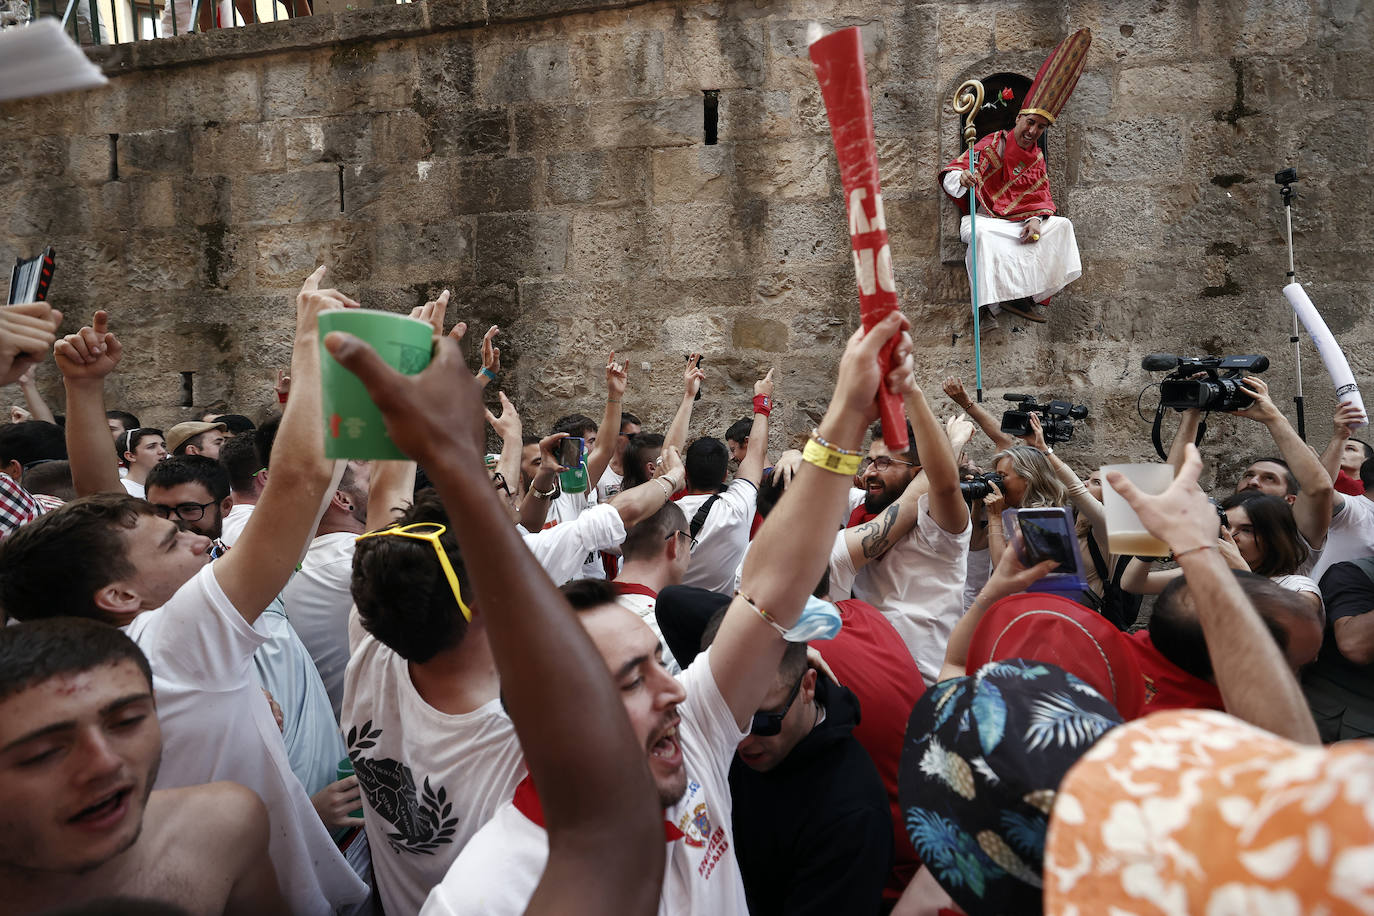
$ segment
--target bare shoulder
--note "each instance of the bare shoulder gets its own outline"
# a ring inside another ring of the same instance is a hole
[[[160,827],[184,844],[187,836],[200,835],[204,843],[215,846],[219,853],[267,844],[269,819],[267,808],[255,792],[239,784],[227,780],[199,785],[154,792],[149,801],[149,815],[156,815]],[[213,832],[198,829],[209,823],[217,825]]]

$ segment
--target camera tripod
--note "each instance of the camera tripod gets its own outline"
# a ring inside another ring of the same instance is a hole
[[[1288,257],[1287,283],[1296,283],[1291,213],[1293,200],[1297,195],[1296,190],[1291,186],[1299,180],[1297,169],[1289,167],[1276,173],[1275,181],[1281,188],[1281,194],[1285,210],[1286,237]],[[1297,429],[1300,438],[1305,441],[1305,418],[1300,339],[1298,329],[1299,320],[1296,310],[1293,314],[1290,342],[1294,346],[1296,391],[1294,399],[1296,411]]]

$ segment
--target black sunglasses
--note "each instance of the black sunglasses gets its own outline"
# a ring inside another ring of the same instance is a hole
[[[751,735],[762,737],[774,736],[780,733],[783,721],[797,697],[806,673],[805,670],[792,689],[785,704],[779,712],[756,712],[752,717],[750,731]]]
[[[155,513],[160,517],[165,519],[173,516],[185,522],[193,522],[200,521],[209,507],[216,505],[217,501],[213,501],[203,504],[189,502],[171,506],[156,503],[152,504]]]

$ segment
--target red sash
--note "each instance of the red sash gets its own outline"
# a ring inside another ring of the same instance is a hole
[[[974,146],[979,151],[977,195],[980,207],[991,215],[1006,219],[1024,220],[1034,216],[1048,216],[1057,212],[1050,194],[1047,170],[1043,154],[1037,145],[1025,151],[1017,145],[1010,131],[999,131],[986,136]],[[966,149],[958,158],[941,170],[941,174],[951,170],[968,170],[969,154]],[[967,213],[967,195],[956,199],[963,211]]]

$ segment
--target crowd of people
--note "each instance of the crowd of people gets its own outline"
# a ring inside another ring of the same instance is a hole
[[[318,315],[359,304],[326,284],[320,267],[296,296],[291,367],[277,381],[280,414],[255,418],[216,411],[161,431],[105,399],[106,381],[125,357],[115,313],[61,336],[62,314],[41,303],[0,308],[0,383],[19,382],[26,402],[0,430],[0,611],[0,889],[8,913],[522,914],[1208,913],[1368,910],[1369,792],[1374,723],[1374,448],[1352,437],[1365,417],[1342,405],[1320,456],[1299,437],[1256,376],[1242,381],[1252,400],[1235,416],[1264,426],[1274,446],[1213,500],[1199,486],[1198,411],[1184,412],[1170,457],[1175,482],[1159,496],[1056,455],[1034,413],[1029,435],[1012,436],[952,378],[928,390],[915,378],[910,324],[899,311],[848,338],[824,416],[799,448],[769,454],[773,372],[762,372],[728,429],[702,429],[692,416],[707,373],[692,356],[670,426],[655,432],[625,407],[656,414],[611,353],[600,417],[572,414],[533,432],[503,392],[486,409],[483,388],[500,382],[499,328],[486,331],[476,372],[462,354],[467,325],[446,326],[447,292],[411,314],[434,327],[434,357],[418,375],[397,374],[362,340],[336,332],[319,342]],[[329,357],[362,379],[408,461],[329,461],[320,362]],[[1062,559],[1031,561],[1007,510],[1068,509],[1083,575],[1066,588],[1050,576]],[[1114,556],[1106,532],[1103,486],[1122,494],[1170,557]],[[57,417],[37,392],[35,371],[60,372],[66,401]],[[881,388],[902,398],[905,430],[875,424]]]

